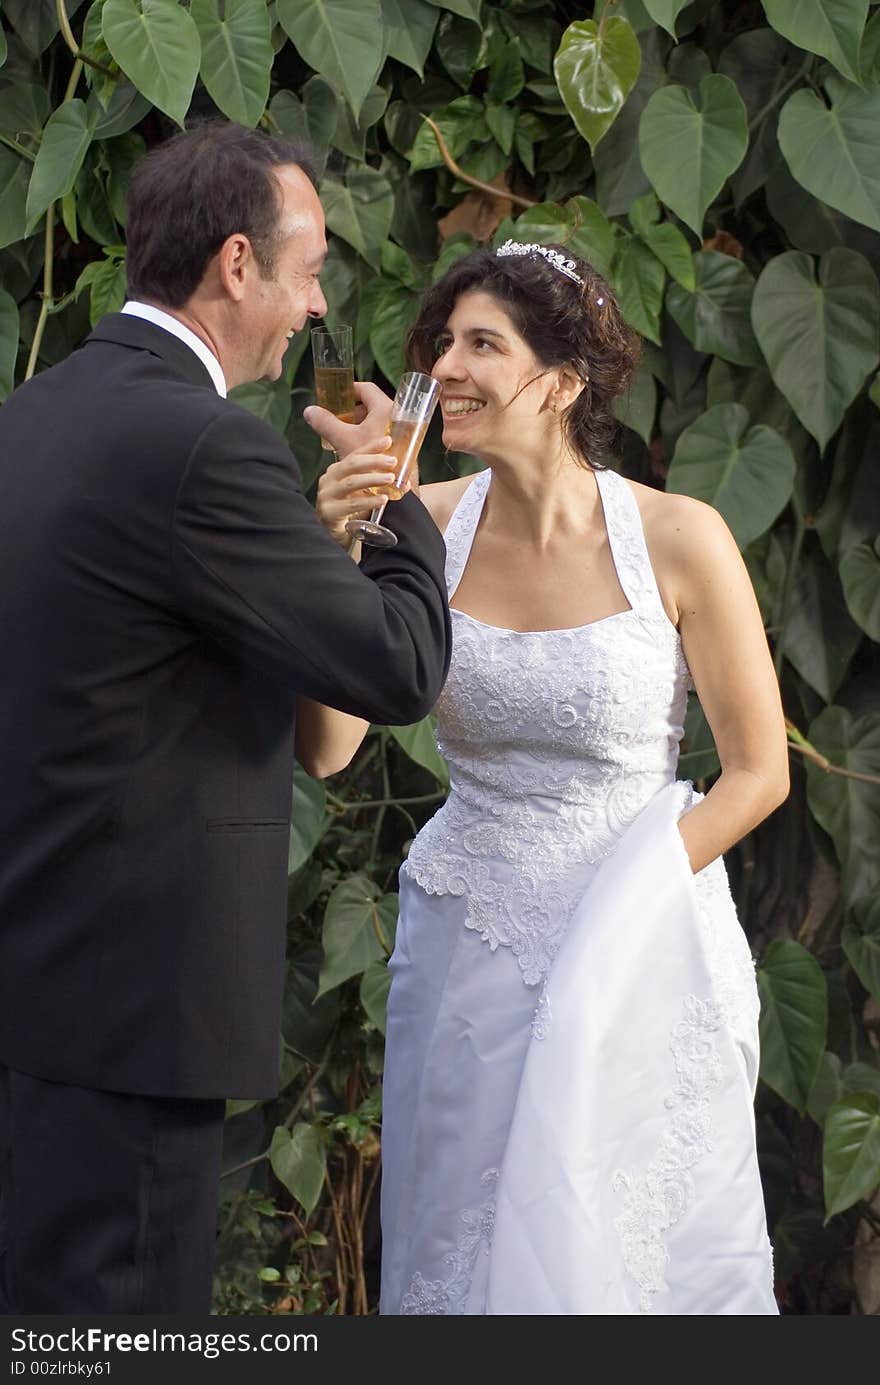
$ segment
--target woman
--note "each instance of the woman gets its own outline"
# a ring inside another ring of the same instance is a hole
[[[734,541],[717,512],[699,502],[629,482],[601,465],[613,435],[612,400],[627,387],[638,349],[604,280],[564,249],[509,243],[460,260],[427,294],[409,342],[412,363],[440,380],[444,443],[486,462],[480,474],[421,488],[420,496],[445,535],[454,642],[452,667],[437,709],[440,743],[451,770],[450,798],[416,838],[401,872],[400,921],[393,957],[384,1088],[382,1312],[394,1314],[768,1314],[776,1312],[751,1106],[757,1074],[757,997],[751,957],[734,912],[720,855],[771,812],[788,793],[787,756],[780,700],[754,595]],[[318,492],[320,517],[342,543],[344,518],[369,508],[362,489],[388,476],[380,445],[330,466]],[[349,761],[367,725],[313,705],[303,709],[298,754],[313,773],[331,773]],[[695,685],[716,741],[722,772],[705,798],[674,778],[687,696]]]

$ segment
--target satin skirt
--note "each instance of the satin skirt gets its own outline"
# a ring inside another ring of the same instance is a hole
[[[756,1153],[752,1103],[758,1068],[757,995],[751,958],[734,910],[721,860],[693,877],[676,821],[694,799],[689,784],[675,783],[660,791],[627,830],[612,856],[585,874],[582,893],[543,989],[526,986],[510,948],[492,949],[466,926],[464,899],[426,893],[402,870],[400,919],[391,968],[383,1113],[382,1314],[461,1315],[776,1314],[772,1267]]]

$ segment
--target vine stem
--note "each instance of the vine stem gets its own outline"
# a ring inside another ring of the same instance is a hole
[[[55,201],[46,210],[46,226],[45,231],[42,300],[25,374],[25,381],[30,380],[35,373],[46,324],[54,302],[54,237]],[[74,64],[66,87],[63,104],[72,98],[83,70],[83,61],[78,58]]]
[[[826,773],[833,774],[869,784],[880,785],[880,776],[835,765],[831,762],[814,747],[792,722],[786,719],[786,729],[789,740],[789,749],[797,752],[816,765]]]
[[[534,200],[525,198],[510,191],[501,189],[465,173],[454,160],[437,125],[429,116],[422,114],[422,118],[432,130],[444,163],[449,170],[459,179],[469,185],[491,196],[508,200],[517,205],[528,208],[538,205]]]
[[[85,63],[114,80],[119,80],[120,74],[103,65],[83,52],[73,33],[63,0],[56,0],[56,11],[60,30],[63,38],[74,58],[81,63]]]
[[[27,159],[32,163],[35,162],[36,155],[12,138],[0,132],[0,142],[11,150]]]
[[[43,283],[40,311],[35,329],[25,375],[25,381],[30,380],[35,372],[45,328],[53,301],[54,287],[54,226],[55,202],[47,208],[44,241],[44,260]]]
[[[347,802],[327,792],[327,799],[337,810],[346,812],[367,809],[420,805],[436,802],[446,797],[445,791],[413,797],[396,799],[390,798]]]
[[[813,62],[813,55],[810,53],[796,72],[768,101],[749,123],[747,132],[751,135],[755,129],[759,126],[770,112],[777,106],[793,87],[804,78]]]
[[[327,1046],[320,1062],[308,1079],[303,1089],[285,1120],[284,1127],[288,1129],[292,1128],[301,1109],[308,1099],[315,1085],[323,1075],[331,1056],[334,1034]],[[223,1171],[220,1176],[221,1181],[265,1161],[269,1156],[271,1149],[267,1148],[259,1154],[252,1157],[231,1168]]]

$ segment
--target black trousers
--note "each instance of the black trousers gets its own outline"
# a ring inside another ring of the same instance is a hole
[[[208,1314],[210,1303],[225,1103],[221,1100],[186,1100],[111,1093],[46,1081],[0,1066],[0,1314]]]

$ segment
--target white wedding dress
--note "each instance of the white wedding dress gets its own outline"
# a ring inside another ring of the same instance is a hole
[[[697,796],[675,773],[690,677],[677,632],[662,607],[632,489],[616,472],[596,472],[612,556],[630,609],[579,628],[525,633],[496,628],[453,610],[454,647],[450,674],[438,706],[440,746],[452,774],[448,801],[416,837],[401,873],[401,912],[391,970],[384,1091],[382,1312],[386,1314],[773,1314],[772,1267],[756,1154],[752,1102],[757,1072],[757,996],[752,958],[734,911],[721,858],[694,877],[676,822]],[[447,581],[451,598],[464,570],[492,476],[486,470],[469,485],[447,529]]]

